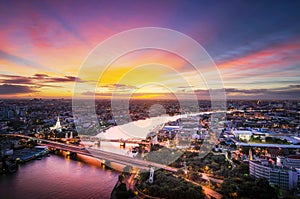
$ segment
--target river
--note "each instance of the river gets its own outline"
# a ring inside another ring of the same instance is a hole
[[[0,176],[0,198],[7,199],[28,199],[43,198],[56,199],[66,199],[70,198],[75,199],[81,199],[96,198],[103,199],[110,198],[110,194],[118,179],[118,173],[111,170],[104,169],[98,166],[68,159],[61,156],[51,155],[50,157],[46,157],[41,160],[35,160],[19,166],[20,167],[17,173],[5,176]],[[169,121],[188,116],[186,115],[182,115],[169,117],[171,116],[156,117],[132,122],[123,125],[110,128],[104,133],[97,135],[97,137],[112,139],[121,138],[127,139],[132,137],[139,138],[145,138],[149,131]],[[102,143],[100,149],[125,155],[127,150],[120,149],[120,148],[118,143]],[[204,114],[203,112],[189,115],[195,115]],[[130,147],[131,145],[126,146]]]
[[[36,160],[20,165],[18,172],[12,175],[0,176],[0,198],[5,199],[32,199],[39,198],[43,199],[45,198],[66,199],[70,198],[75,199],[80,199],[97,198],[101,199],[110,198],[110,194],[118,179],[118,173],[111,170],[105,169],[89,164],[64,158],[63,156],[52,155],[49,157],[45,157],[40,160]]]

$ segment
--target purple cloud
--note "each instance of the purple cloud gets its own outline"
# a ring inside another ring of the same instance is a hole
[[[4,95],[17,94],[23,94],[37,92],[37,91],[28,86],[15,85],[11,84],[2,84],[4,85],[0,85],[0,95]]]

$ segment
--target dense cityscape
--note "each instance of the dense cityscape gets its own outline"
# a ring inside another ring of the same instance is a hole
[[[300,141],[299,131],[300,125],[299,111],[300,101],[229,101],[225,120],[222,128],[218,129],[219,138],[209,153],[203,157],[198,156],[203,142],[209,134],[210,118],[210,107],[208,101],[199,101],[199,112],[204,114],[197,114],[165,123],[155,131],[150,132],[143,141],[150,143],[150,148],[146,143],[123,148],[134,154],[133,158],[170,166],[175,169],[173,173],[169,170],[155,170],[153,183],[149,181],[149,171],[145,170],[139,171],[133,166],[124,164],[118,182],[116,198],[145,196],[171,198],[204,198],[206,193],[207,197],[222,198],[291,198],[299,196],[300,171],[299,173],[300,159],[299,147]],[[28,100],[1,100],[1,174],[17,172],[18,165],[38,158],[44,158],[52,153],[76,160],[81,161],[73,150],[57,150],[54,145],[47,145],[47,141],[61,143],[76,147],[91,149],[97,148],[97,141],[88,146],[81,143],[81,138],[76,130],[72,112],[72,101],[64,99],[47,100],[41,99],[32,99]],[[169,116],[183,115],[177,101],[157,100],[132,100],[130,104],[130,115],[133,121],[149,119],[149,108],[154,104],[162,104]],[[101,125],[102,133],[117,125],[111,112],[110,102],[106,100],[96,101],[98,121]],[[127,189],[125,181],[130,178],[133,173],[135,186]],[[109,168],[116,170],[111,162],[104,164]],[[172,159],[173,154],[179,154],[178,158]],[[175,183],[170,188],[170,184]]]

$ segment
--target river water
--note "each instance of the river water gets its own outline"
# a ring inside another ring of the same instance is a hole
[[[101,199],[110,198],[110,194],[118,179],[118,173],[111,170],[106,169],[93,165],[68,159],[61,156],[52,155],[49,157],[45,157],[40,160],[36,160],[20,165],[18,172],[12,175],[0,176],[0,199],[34,199],[36,198],[41,199],[47,198],[60,199],[69,199],[67,198],[78,199],[98,198]]]

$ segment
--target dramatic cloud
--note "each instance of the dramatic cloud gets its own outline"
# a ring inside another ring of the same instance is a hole
[[[46,76],[48,77],[39,77],[39,80],[45,83],[56,83],[71,82],[80,81],[78,82],[83,81],[81,80],[76,77],[72,76],[56,77],[52,77]]]
[[[106,93],[100,93],[98,92],[96,93],[89,91],[86,92],[83,92],[82,95],[86,97],[90,97],[94,95],[95,95],[96,98],[104,98],[111,99],[113,95],[114,97],[115,98],[126,99],[130,98],[135,99],[151,99],[155,98],[166,99],[175,99],[176,97],[174,94],[170,93],[132,93],[132,95],[128,95],[128,93],[119,93],[121,92],[115,93],[108,92]]]
[[[285,87],[281,87],[269,89],[246,89],[226,88],[225,91],[227,99],[262,99],[300,99],[300,85],[292,85]],[[208,100],[210,99],[210,90],[204,89],[199,89],[192,91],[183,91],[176,93],[132,93],[131,98],[148,98],[146,97],[152,98],[154,97],[164,99],[174,99],[178,97],[181,99],[193,99],[193,96],[197,96],[199,100],[203,99]],[[110,98],[113,94],[115,98],[116,97],[128,97],[128,93],[112,92],[94,92],[88,91],[81,94],[87,97],[94,95],[100,98]],[[213,91],[218,91],[217,89]]]
[[[6,52],[0,49],[0,60],[3,59],[3,60],[7,60],[16,64],[21,65],[28,67],[31,67],[39,69],[45,69],[43,70],[47,69],[47,68],[38,63],[35,62],[19,56],[12,54]]]
[[[221,62],[217,65],[221,70],[234,69],[239,69],[235,72],[242,72],[246,71],[255,70],[258,75],[265,72],[259,69],[260,73],[257,73],[258,69],[268,68],[271,69],[267,72],[272,72],[277,70],[282,71],[288,67],[296,65],[299,70],[300,58],[299,54],[300,52],[300,45],[299,38],[294,38],[294,40],[289,41],[285,43],[282,43],[274,45],[255,51],[252,48],[250,53],[242,56],[235,54],[236,58],[227,61]]]
[[[100,87],[112,89],[121,89],[119,90],[126,89],[137,89],[137,87],[135,86],[123,84],[108,84],[104,85],[103,86],[101,85]]]
[[[288,85],[290,86],[267,89],[242,89],[230,88],[226,88],[225,91],[228,100],[229,99],[300,99],[300,85]],[[209,90],[205,89],[198,89],[194,91],[193,92],[189,91],[185,93],[186,95],[187,99],[190,95],[195,94],[198,98],[199,99],[209,99],[210,94]],[[217,91],[219,90],[214,90]]]
[[[295,97],[299,96],[298,89],[288,85],[299,85],[300,67],[300,28],[298,24],[300,20],[299,1],[279,2],[271,2],[262,1],[254,3],[247,1],[234,1],[233,5],[226,2],[186,1],[173,0],[175,1],[163,1],[145,2],[135,1],[131,3],[119,1],[113,3],[98,1],[92,1],[88,3],[81,1],[72,2],[66,1],[46,1],[16,2],[6,1],[0,5],[0,16],[5,22],[0,24],[0,61],[1,73],[17,75],[13,76],[0,75],[0,85],[11,85],[28,86],[39,90],[38,95],[49,97],[71,96],[74,81],[83,82],[75,77],[80,66],[93,48],[116,33],[138,27],[163,27],[182,32],[201,44],[216,63],[219,69],[228,97],[234,98],[243,97],[273,97],[278,98],[290,96]],[[192,67],[183,61],[157,51],[146,54],[139,53],[140,57],[127,55],[122,65],[116,65],[116,70],[112,70],[97,89],[102,92],[110,92],[129,93],[137,89],[141,92],[149,93],[156,92],[155,87],[136,88],[135,78],[151,82],[166,83],[179,89],[175,91],[187,93],[202,86],[180,87],[183,81],[166,70],[154,69],[149,73],[142,69],[137,76],[126,81],[120,81],[128,68],[150,63],[158,63],[172,66],[180,74],[187,73],[188,82],[197,83],[200,77],[196,76]],[[173,44],[191,54],[195,53],[191,49],[187,49],[176,39]],[[208,90],[196,90],[198,96],[209,96]],[[140,38],[131,38],[129,42],[139,42]],[[98,69],[91,70],[91,75],[96,75]],[[60,89],[52,89],[48,87],[60,87]],[[122,49],[122,42],[118,45]],[[209,75],[211,71],[204,71]]]
[[[15,76],[13,77],[12,77],[9,79],[4,79],[0,80],[1,83],[8,84],[33,84],[33,83],[32,79],[26,78],[28,77]]]
[[[2,84],[4,85],[0,85],[0,95],[8,95],[15,94],[13,95],[18,94],[26,94],[30,93],[37,92],[37,91],[28,86],[15,85],[9,84]]]
[[[0,83],[1,90],[1,95],[9,95],[11,96],[17,94],[24,94],[38,92],[40,93],[41,91],[46,90],[49,92],[49,89],[52,88],[52,92],[61,92],[58,90],[64,89],[76,81],[82,82],[82,80],[75,78],[77,77],[70,76],[58,77],[54,77],[44,74],[37,74],[28,77],[15,75],[0,74],[0,82],[2,85]]]
[[[228,98],[237,99],[300,99],[300,85],[289,85],[291,86],[268,89],[248,89],[250,90],[244,89],[233,89],[235,88],[226,89],[226,94]]]
[[[33,76],[39,78],[43,78],[50,77],[48,75],[44,74],[36,74]]]
[[[76,77],[72,76],[56,77],[52,77],[48,75],[44,74],[35,74],[34,76],[28,77],[12,75],[8,75],[0,74],[0,78],[1,77],[5,79],[0,79],[0,83],[22,84],[35,84],[40,85],[48,83],[66,83],[70,82],[72,83],[76,81],[81,82],[83,81],[81,80]]]

